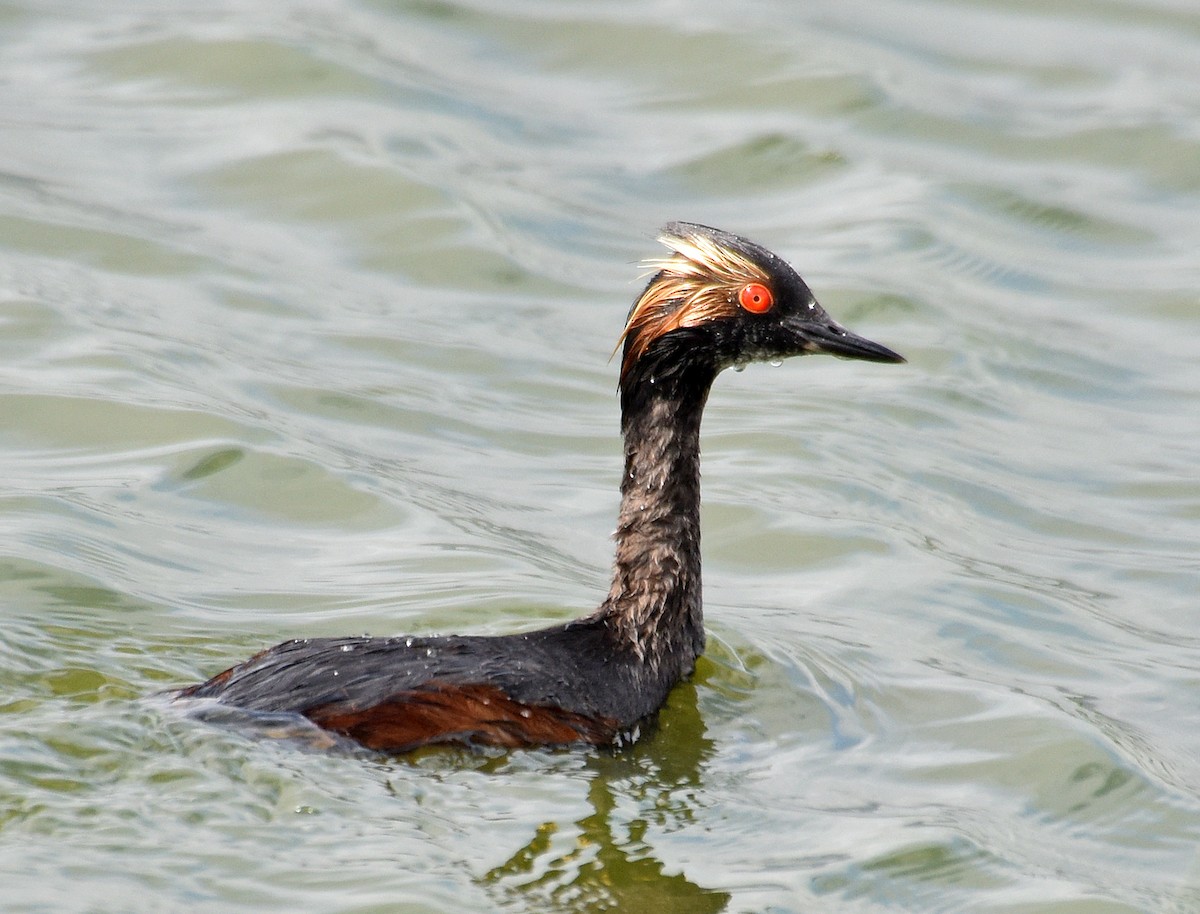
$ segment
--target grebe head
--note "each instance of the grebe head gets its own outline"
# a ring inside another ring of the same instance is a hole
[[[679,362],[704,363],[715,373],[732,365],[822,352],[841,357],[893,363],[906,361],[898,354],[843,328],[824,311],[801,276],[777,255],[738,235],[694,223],[676,222],[667,224],[658,238],[672,253],[645,264],[655,273],[631,309],[621,340],[624,346],[621,375],[622,386],[631,381],[642,360],[657,363],[657,371],[676,369]]]

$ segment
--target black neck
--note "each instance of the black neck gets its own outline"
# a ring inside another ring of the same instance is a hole
[[[623,649],[631,650],[654,674],[673,682],[690,671],[704,646],[701,587],[699,434],[703,410],[716,369],[701,359],[683,363],[665,357],[671,353],[648,352],[621,381],[622,427],[625,445],[625,471],[621,486],[622,499],[617,528],[613,581],[608,597],[596,613]]]

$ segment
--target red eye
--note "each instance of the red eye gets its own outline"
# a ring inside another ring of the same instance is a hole
[[[738,297],[741,307],[752,313],[765,313],[773,307],[774,298],[769,288],[759,283],[750,283],[741,290]]]

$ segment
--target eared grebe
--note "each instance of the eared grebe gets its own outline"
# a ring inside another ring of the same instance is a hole
[[[843,329],[825,313],[802,278],[777,255],[741,237],[701,225],[680,222],[668,224],[659,238],[672,253],[647,265],[655,272],[629,313],[619,346],[623,346],[619,385],[625,458],[612,587],[598,609],[581,619],[531,632],[500,636],[314,638],[285,642],[176,695],[181,698],[205,698],[252,713],[296,715],[372,749],[398,752],[433,743],[459,742],[507,747],[577,743],[620,745],[636,737],[642,722],[652,717],[678,682],[690,673],[705,644],[701,595],[699,438],[702,412],[714,377],[726,367],[818,352],[879,362],[903,362],[897,353]]]

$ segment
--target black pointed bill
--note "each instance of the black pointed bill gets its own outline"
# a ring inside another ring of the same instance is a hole
[[[905,363],[905,358],[888,348],[849,331],[820,311],[818,306],[810,317],[789,321],[792,329],[803,341],[805,351],[830,354],[841,358],[865,360],[886,363]]]

